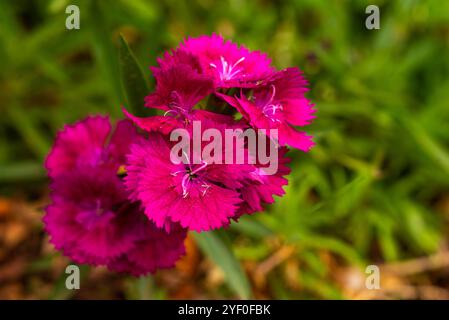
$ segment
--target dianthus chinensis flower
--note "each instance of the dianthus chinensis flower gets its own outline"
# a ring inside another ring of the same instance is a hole
[[[138,136],[132,124],[126,120],[119,122],[111,135],[112,127],[107,117],[90,117],[66,128],[59,133],[54,146],[46,161],[46,166],[52,181],[51,203],[47,208],[44,218],[45,228],[56,248],[76,262],[97,265],[105,265],[112,270],[138,275],[154,272],[159,268],[171,267],[184,253],[184,239],[187,232],[175,223],[170,224],[169,232],[159,229],[143,214],[137,202],[130,202],[120,174],[130,145]]]
[[[307,83],[298,68],[290,68],[277,72],[266,55],[237,45],[215,34],[185,40],[178,48],[158,59],[158,66],[151,68],[156,79],[156,90],[145,98],[145,107],[163,110],[164,116],[138,118],[125,112],[139,127],[149,132],[159,132],[160,135],[150,135],[147,140],[133,147],[129,160],[129,172],[127,183],[133,199],[142,201],[146,214],[161,227],[167,221],[175,221],[192,230],[205,231],[228,225],[231,219],[236,219],[243,214],[262,210],[262,204],[274,202],[273,195],[282,196],[284,192],[282,187],[288,183],[285,177],[289,172],[285,146],[279,149],[277,174],[265,175],[259,163],[244,167],[224,167],[205,162],[203,166],[187,168],[195,177],[172,177],[173,173],[183,171],[170,162],[169,154],[171,145],[166,136],[177,128],[189,128],[194,121],[214,121],[216,126],[240,127],[244,130],[249,128],[278,130],[278,140],[271,142],[282,146],[289,145],[304,151],[309,151],[313,144],[310,136],[294,127],[308,125],[314,117],[313,105],[305,97]],[[247,171],[229,185],[220,180],[212,182],[206,178],[207,172],[216,167],[225,172],[230,168],[235,172]],[[224,110],[228,115],[234,108],[241,113],[242,119],[237,121],[220,113],[207,111],[203,108],[207,101],[212,101],[210,111]],[[196,186],[202,192],[185,192],[192,186]],[[224,189],[214,195],[214,191]],[[238,89],[233,95],[232,89]],[[214,204],[221,203],[221,207]]]
[[[124,110],[125,115],[129,118],[139,127],[147,131],[158,131],[165,134],[169,134],[173,130],[191,122],[195,120],[213,120],[219,123],[229,123],[229,117],[225,116],[221,114],[200,109],[195,107],[199,102],[214,92],[214,87],[213,80],[208,75],[202,74],[201,68],[198,59],[191,54],[183,50],[178,50],[170,54],[165,54],[163,59],[159,59],[160,66],[151,68],[156,79],[156,88],[154,92],[145,97],[145,107],[161,110],[165,113],[161,116],[155,116],[144,118],[140,118],[136,117]]]
[[[189,145],[189,151],[181,155],[183,161],[179,163],[173,163],[171,156],[174,144],[165,136],[159,133],[150,133],[146,139],[142,139],[132,146],[128,161],[126,184],[132,195],[131,199],[141,201],[145,209],[145,214],[160,227],[164,227],[166,223],[179,222],[182,226],[194,231],[205,231],[222,227],[228,225],[242,200],[238,191],[245,178],[249,178],[253,167],[245,164],[217,164],[209,157],[202,157]],[[203,121],[202,131],[211,128],[219,128],[225,126],[209,121]],[[194,157],[201,157],[199,164],[194,162]]]

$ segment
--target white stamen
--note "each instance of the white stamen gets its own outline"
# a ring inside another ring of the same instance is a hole
[[[167,110],[164,114],[164,116],[166,116],[170,113],[174,113],[175,115],[179,113],[178,112],[174,110]]]
[[[233,79],[236,75],[240,73],[242,70],[241,68],[236,68],[241,62],[245,60],[245,57],[242,57],[233,64],[229,64],[224,58],[223,56],[220,57],[221,65],[221,70],[219,70],[218,69],[216,64],[212,63],[208,64],[219,71],[220,79],[220,80],[224,81]]]
[[[193,175],[194,175],[206,167],[209,164],[205,161],[203,161],[203,162],[200,166],[193,170],[192,169],[189,162],[189,165],[190,169],[188,170],[182,170],[171,173],[172,176],[176,176],[179,173],[185,173],[181,181],[181,184],[183,192],[182,194],[184,199],[185,198],[189,195],[188,188],[189,182]],[[210,186],[206,184],[203,184],[202,187],[206,187],[206,189],[201,193],[204,195]],[[183,155],[188,159],[187,153],[183,152]]]

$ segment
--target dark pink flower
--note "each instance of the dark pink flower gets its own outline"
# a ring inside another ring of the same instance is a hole
[[[172,223],[169,234],[166,230],[157,228],[141,211],[138,203],[131,203],[128,199],[123,183],[116,175],[108,169],[92,168],[83,168],[61,175],[52,183],[52,202],[46,209],[46,214],[44,218],[45,229],[50,236],[50,240],[56,248],[78,263],[87,263],[93,265],[105,265],[112,270],[130,273],[136,276],[153,272],[160,268],[172,267],[185,251],[183,242],[186,236],[186,230]]]
[[[145,106],[151,108],[157,108],[163,110],[167,113],[177,114],[187,116],[192,109],[197,103],[208,95],[213,92],[213,82],[206,76],[200,74],[189,65],[185,64],[175,64],[159,68],[155,75],[156,81],[156,91],[145,98]]]
[[[239,204],[242,200],[237,190],[243,186],[243,181],[250,178],[250,174],[254,167],[248,164],[217,164],[208,158],[201,158],[200,164],[194,164],[193,158],[198,155],[194,149],[187,157],[185,163],[174,164],[170,158],[171,149],[174,143],[159,133],[150,133],[147,139],[142,139],[132,146],[127,168],[128,174],[125,180],[132,199],[141,201],[147,215],[158,227],[162,227],[171,222],[179,222],[183,227],[197,231],[205,231],[219,228],[228,225],[231,218],[235,216]],[[211,127],[220,128],[220,124],[207,125],[207,121],[203,121],[202,131]]]
[[[311,137],[304,132],[296,130],[293,126],[304,126],[310,123],[314,116],[315,110],[309,100],[305,98],[304,94],[307,90],[306,86],[307,82],[302,76],[301,72],[296,68],[288,68],[277,73],[263,86],[254,89],[252,95],[249,99],[243,94],[236,98],[221,95],[226,101],[237,108],[253,127],[261,129],[278,129],[279,144],[283,146],[288,145],[304,151],[309,151],[314,144]]]
[[[86,167],[61,174],[51,185],[53,191],[51,196],[52,202],[46,209],[46,214],[44,218],[45,228],[56,248],[79,263],[88,263],[96,265],[105,264],[112,259],[124,254],[134,247],[134,242],[138,239],[134,231],[136,224],[140,222],[138,209],[136,205],[130,206],[127,200],[127,195],[119,178],[110,169],[104,169]]]
[[[184,251],[183,241],[187,231],[171,223],[170,234],[165,230],[159,230],[141,211],[137,202],[130,202],[121,176],[126,155],[132,142],[139,137],[135,129],[129,121],[125,120],[118,123],[114,133],[107,117],[90,117],[73,125],[67,127],[58,134],[58,138],[46,162],[52,182],[51,204],[46,208],[46,214],[43,218],[46,230],[56,248],[78,263],[86,263],[94,265],[105,265],[113,270],[127,272],[137,275],[153,272],[157,269],[172,266]],[[145,252],[144,256],[135,252]],[[165,252],[164,256],[159,254]]]
[[[251,51],[230,41],[226,41],[219,35],[213,34],[210,36],[202,36],[195,38],[188,38],[180,46],[180,50],[185,50],[198,58],[203,72],[211,77],[214,81],[215,87],[220,88],[243,87],[255,87],[259,81],[264,79],[274,73],[274,68],[271,67],[271,61],[266,54],[256,51]]]
[[[124,114],[136,124],[137,126],[146,131],[157,131],[167,134],[176,128],[182,126],[192,120],[214,117],[220,117],[220,115],[197,109],[193,109],[196,104],[213,92],[213,81],[206,76],[198,73],[191,65],[184,63],[184,59],[177,57],[190,57],[194,61],[196,59],[187,54],[183,55],[181,51],[173,55],[166,55],[164,60],[159,68],[153,68],[153,72],[156,78],[156,88],[155,92],[145,97],[145,106],[149,108],[156,108],[164,111],[164,115],[141,118],[135,116],[123,109]]]

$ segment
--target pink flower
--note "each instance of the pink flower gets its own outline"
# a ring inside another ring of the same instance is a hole
[[[163,110],[167,113],[172,113],[187,116],[194,106],[202,99],[213,92],[213,84],[210,78],[200,74],[187,64],[168,64],[154,70],[156,79],[156,91],[145,98],[145,106],[151,108],[157,108]]]
[[[197,231],[205,231],[227,226],[235,215],[239,205],[242,201],[240,194],[237,190],[242,187],[245,180],[250,178],[250,174],[254,167],[248,164],[216,164],[208,158],[202,158],[200,164],[194,164],[195,150],[190,155],[186,155],[185,163],[174,164],[170,158],[170,154],[173,143],[159,133],[150,133],[147,139],[142,139],[131,147],[131,152],[128,158],[126,185],[131,194],[131,199],[141,201],[147,215],[159,227],[163,227],[170,222],[179,222],[183,227]],[[221,128],[218,124],[211,124],[207,125],[207,121],[203,121],[202,131],[210,127]]]
[[[188,125],[191,121],[207,119],[222,123],[228,123],[232,121],[232,117],[196,108],[194,108],[198,103],[213,92],[213,81],[205,75],[199,74],[194,62],[196,58],[184,52],[178,50],[171,55],[166,54],[164,60],[160,60],[160,67],[153,69],[156,79],[157,84],[155,92],[145,97],[145,106],[149,108],[156,108],[164,111],[164,115],[140,118],[130,114],[127,110],[123,109],[124,114],[140,128],[149,132],[154,131],[158,131],[164,134],[168,134],[174,129]]]
[[[157,269],[172,266],[184,251],[183,241],[187,231],[172,223],[170,233],[156,228],[147,218],[139,208],[139,203],[130,202],[121,176],[126,154],[130,145],[138,136],[134,127],[127,120],[118,122],[115,131],[111,134],[112,129],[108,117],[90,117],[66,128],[58,134],[58,138],[46,162],[52,182],[51,204],[46,208],[46,214],[42,220],[54,246],[76,262],[97,265],[105,265],[114,270],[126,272],[137,275],[153,272]],[[147,253],[140,256],[137,251]],[[166,255],[159,255],[163,251]]]
[[[51,241],[56,248],[79,263],[88,263],[96,265],[108,263],[111,259],[116,258],[125,253],[134,247],[134,242],[138,239],[135,233],[130,232],[129,228],[135,228],[139,213],[136,205],[128,207],[127,195],[117,175],[107,169],[85,167],[61,174],[51,185],[53,191],[51,196],[52,202],[46,209],[47,213],[44,218],[45,228],[51,237]]]
[[[289,145],[295,148],[308,152],[313,145],[312,137],[301,131],[297,131],[293,126],[303,126],[308,125],[315,116],[313,115],[315,111],[309,100],[304,97],[307,83],[300,71],[296,68],[288,68],[277,73],[263,86],[254,89],[251,97],[247,98],[243,93],[236,98],[219,95],[224,99],[239,110],[252,126],[261,129],[278,129],[279,141],[280,146]]]
[[[136,124],[137,126],[146,131],[157,131],[167,134],[176,128],[196,119],[212,118],[220,121],[224,119],[221,115],[197,109],[193,109],[196,104],[213,92],[213,84],[211,79],[204,75],[198,73],[194,63],[197,59],[182,51],[177,51],[173,55],[165,54],[165,60],[160,62],[160,67],[156,68],[152,68],[157,83],[155,92],[145,97],[145,106],[149,108],[154,108],[162,110],[165,112],[163,116],[155,116],[144,118],[140,118],[133,115],[123,109],[124,114]]]
[[[184,246],[183,242],[186,236],[186,231],[173,223],[170,232],[158,228],[140,211],[138,203],[132,203],[127,200],[127,193],[121,180],[114,173],[107,169],[91,168],[86,168],[63,174],[52,183],[52,202],[46,209],[46,214],[44,218],[45,229],[50,236],[55,248],[78,263],[87,263],[93,265],[105,265],[112,270],[130,273],[136,276],[153,272],[160,268],[168,268],[174,266],[175,262],[184,254]]]
[[[195,38],[189,38],[180,44],[180,49],[187,51],[198,58],[203,72],[211,77],[214,81],[215,87],[220,88],[243,87],[247,88],[256,86],[259,81],[265,79],[275,71],[271,66],[271,61],[266,54],[256,51],[251,51],[230,41],[226,41],[219,35],[213,34],[210,36],[202,36]]]

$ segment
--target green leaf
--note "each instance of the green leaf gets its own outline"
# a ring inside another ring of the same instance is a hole
[[[251,289],[247,278],[240,264],[232,252],[220,237],[215,233],[211,232],[203,233],[199,234],[195,234],[195,238],[202,251],[215,263],[221,268],[224,273],[226,281],[231,289],[243,299],[251,299]]]
[[[410,118],[408,118],[406,123],[408,124],[408,129],[417,144],[428,157],[433,160],[436,165],[449,177],[449,154],[444,147],[431,136],[428,133],[418,122]]]
[[[122,83],[128,103],[128,107],[129,111],[136,115],[142,114],[144,106],[144,97],[148,94],[149,90],[148,84],[142,71],[141,67],[138,62],[123,36],[120,34],[120,45],[119,56],[121,79]]]

